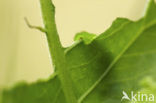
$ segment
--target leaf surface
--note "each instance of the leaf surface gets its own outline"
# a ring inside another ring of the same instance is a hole
[[[151,0],[145,16],[141,19],[137,21],[131,21],[127,19],[122,18],[118,18],[113,22],[111,27],[103,33],[95,38],[94,35],[89,35],[86,31],[78,35],[75,40],[79,40],[81,38],[85,38],[79,42],[65,49],[66,59],[68,63],[68,70],[73,84],[74,92],[77,97],[78,103],[120,103],[121,101],[123,91],[126,91],[126,93],[130,93],[130,91],[141,91],[143,92],[150,91],[156,95],[156,45],[156,5],[153,0]],[[4,90],[3,95],[2,103],[66,103],[65,98],[60,81],[58,77],[57,70],[55,75],[47,81],[40,81],[30,85],[26,84],[16,86],[9,90]],[[129,103],[126,100],[125,103]],[[86,35],[82,36],[83,33]]]

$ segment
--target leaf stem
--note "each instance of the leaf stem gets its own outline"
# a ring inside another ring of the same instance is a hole
[[[59,39],[58,33],[56,28],[55,19],[55,8],[51,1],[52,0],[40,0],[41,7],[43,19],[45,27],[47,38],[51,55],[52,56],[53,64],[57,69],[58,75],[61,82],[62,88],[66,98],[67,103],[77,103],[77,100],[73,90],[72,82],[70,76],[68,72],[66,60],[65,58],[65,54],[62,46]]]
[[[35,26],[30,24],[27,18],[24,18],[25,21],[28,27],[32,29],[36,29],[40,31],[45,33],[45,32],[44,28],[43,28],[39,26]]]

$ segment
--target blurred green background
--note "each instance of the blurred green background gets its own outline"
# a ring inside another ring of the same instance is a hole
[[[41,78],[48,78],[49,75],[52,74],[53,70],[51,63],[48,47],[45,35],[39,31],[28,28],[24,20],[26,16],[31,24],[36,25],[43,26],[42,21],[40,10],[39,0],[0,0],[0,88],[12,85],[17,82],[24,80],[28,82],[33,82]],[[113,20],[117,17],[126,17],[131,19],[136,20],[143,16],[144,12],[148,0],[53,0],[56,7],[56,21],[61,41],[64,46],[68,46],[72,44],[75,33],[85,30],[94,33],[99,34],[105,31],[111,24]]]

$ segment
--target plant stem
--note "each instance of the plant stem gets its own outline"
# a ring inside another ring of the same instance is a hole
[[[67,103],[77,103],[77,100],[73,90],[72,82],[70,76],[68,72],[66,60],[63,48],[60,42],[58,34],[56,27],[55,20],[55,8],[51,1],[52,0],[40,0],[40,1],[42,12],[43,19],[45,26],[46,33],[48,42],[51,55],[52,56],[53,64],[57,69],[58,75],[61,82],[62,88],[66,98]]]

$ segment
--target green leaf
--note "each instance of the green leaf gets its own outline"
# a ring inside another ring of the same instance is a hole
[[[65,97],[64,97],[60,82],[57,76],[55,74],[47,80],[41,80],[35,83],[31,84],[21,83],[17,84],[17,86],[15,86],[15,87],[3,92],[3,102],[1,103],[63,103],[64,100],[65,102]]]
[[[81,41],[68,48],[64,50],[66,60],[68,64],[68,72],[69,78],[72,84],[72,90],[78,102],[76,103],[121,103],[122,93],[124,91],[129,94],[131,91],[138,92],[148,92],[156,95],[156,45],[156,5],[153,0],[151,0],[148,7],[146,15],[141,19],[137,21],[131,21],[127,19],[122,18],[118,18],[113,22],[111,27],[99,36],[95,38],[91,36],[85,32],[80,33],[76,40],[83,38],[84,42]],[[66,99],[68,95],[66,95],[64,89],[61,79],[59,78],[59,74],[56,69],[55,75],[46,81],[41,81],[28,85],[29,84],[18,85],[11,89],[5,89],[3,93],[3,97],[2,103],[67,103]],[[123,103],[128,103],[131,101],[123,101]]]

